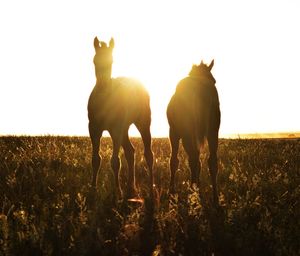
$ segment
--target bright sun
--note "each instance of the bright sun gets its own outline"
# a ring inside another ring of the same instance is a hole
[[[194,53],[197,53],[196,46],[191,44],[184,52],[179,52],[178,49],[180,42],[167,45],[162,42],[155,42],[152,44],[143,44],[140,39],[135,41],[133,36],[133,41],[127,41],[123,38],[115,38],[116,45],[114,50],[113,77],[124,76],[133,77],[141,81],[150,93],[152,114],[152,123],[151,127],[152,133],[156,136],[166,136],[168,133],[168,125],[166,117],[166,110],[169,99],[174,92],[176,86],[180,79],[185,78],[193,65],[199,63],[203,57]],[[135,128],[131,126],[130,135],[135,136],[139,134]],[[206,63],[212,59],[207,59]],[[139,42],[139,46],[136,42]],[[151,49],[148,49],[149,45]]]
[[[49,134],[72,135],[88,135],[87,125],[88,121],[86,108],[87,100],[95,83],[93,60],[94,53],[93,40],[95,36],[107,43],[113,36],[115,40],[113,71],[113,77],[123,76],[132,77],[141,81],[149,91],[151,98],[152,120],[151,129],[153,136],[168,136],[168,125],[166,115],[167,104],[178,82],[187,75],[193,64],[199,64],[202,59],[206,64],[215,58],[215,64],[212,72],[217,81],[216,86],[220,95],[221,120],[220,135],[250,133],[289,131],[298,131],[300,126],[297,116],[299,107],[299,67],[298,63],[300,58],[298,29],[299,19],[298,11],[299,5],[297,1],[273,1],[271,10],[269,1],[232,2],[216,1],[87,1],[70,5],[70,1],[54,1],[38,4],[34,1],[18,1],[18,9],[14,1],[5,1],[0,21],[4,24],[0,52],[1,73],[0,78],[0,115],[1,119],[0,134],[31,135]],[[131,136],[140,136],[136,130],[131,129]]]

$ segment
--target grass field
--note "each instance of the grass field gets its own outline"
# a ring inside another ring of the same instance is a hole
[[[103,159],[101,171],[98,177],[98,187],[95,194],[90,188],[91,174],[91,147],[89,138],[82,137],[0,137],[0,255],[300,255],[300,139],[220,140],[219,155],[219,175],[220,207],[214,208],[211,204],[211,190],[206,161],[208,152],[205,147],[201,156],[202,165],[200,195],[196,188],[191,187],[188,181],[189,172],[186,154],[180,149],[180,165],[176,177],[177,195],[168,195],[169,171],[168,166],[170,150],[168,139],[153,139],[155,185],[154,208],[149,200],[147,184],[148,173],[143,156],[143,147],[140,139],[132,139],[136,152],[136,176],[139,192],[143,200],[132,202],[115,202],[113,176],[110,168],[111,144],[109,138],[103,138],[101,152]],[[122,166],[120,177],[122,187],[126,186],[126,161],[121,152]]]

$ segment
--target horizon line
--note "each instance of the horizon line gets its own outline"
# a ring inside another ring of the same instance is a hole
[[[291,131],[289,132],[265,132],[243,133],[233,133],[223,134],[219,135],[219,139],[238,139],[259,138],[300,138],[300,131]],[[0,134],[0,137],[89,137],[89,135],[88,134],[84,135],[74,134],[53,134],[49,133],[39,134],[23,134],[19,133],[21,134]],[[152,138],[168,138],[168,134],[167,136],[158,136],[152,135]],[[136,135],[132,135],[134,136],[128,136],[131,138],[140,138],[140,136]],[[104,135],[101,137],[111,137],[108,135]]]

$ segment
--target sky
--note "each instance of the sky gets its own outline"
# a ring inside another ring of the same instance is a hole
[[[241,0],[217,1],[166,1],[144,1],[140,0],[122,1],[84,1],[68,0],[36,1],[32,0],[22,1],[0,1],[0,25],[1,29],[0,54],[0,135],[88,135],[87,103],[89,95],[95,83],[93,60],[94,53],[93,40],[95,36],[104,41],[108,41],[112,36],[115,40],[113,76],[129,76],[139,79],[149,91],[151,99],[152,117],[151,133],[157,137],[168,136],[168,125],[165,112],[167,104],[178,82],[187,75],[193,64],[199,64],[202,60],[208,64],[213,58],[215,62],[212,72],[217,82],[222,116],[221,121],[220,135],[251,133],[282,132],[293,132],[300,131],[300,120],[299,116],[300,104],[300,47],[299,27],[300,21],[300,2],[296,0],[282,1],[245,1]],[[130,134],[136,136],[138,132],[133,128]]]

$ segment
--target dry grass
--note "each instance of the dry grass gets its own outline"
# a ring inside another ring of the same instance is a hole
[[[202,164],[200,198],[198,189],[191,187],[187,181],[189,174],[186,154],[180,149],[180,165],[176,177],[177,194],[170,196],[167,192],[169,177],[168,164],[170,151],[168,139],[153,139],[153,148],[155,159],[155,200],[154,208],[148,196],[147,179],[147,170],[143,157],[143,148],[140,139],[132,139],[136,149],[136,174],[139,191],[144,200],[129,202],[116,202],[113,191],[113,175],[109,163],[111,152],[110,139],[103,139],[101,152],[103,156],[102,171],[99,176],[97,192],[93,192],[90,187],[91,173],[91,148],[89,139],[84,137],[0,137],[0,255],[166,255],[299,255],[300,219],[300,139],[278,140],[221,140],[219,151],[219,168],[220,208],[214,208],[211,204],[211,191],[206,162],[207,156],[206,149],[201,155]],[[123,166],[120,177],[122,186],[126,185],[126,164],[123,154],[121,154]]]

